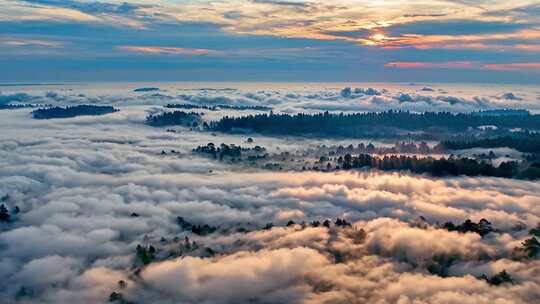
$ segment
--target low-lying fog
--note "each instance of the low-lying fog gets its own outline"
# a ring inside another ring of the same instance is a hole
[[[540,262],[537,255],[527,256],[523,245],[540,221],[540,182],[486,177],[437,178],[398,172],[358,171],[315,172],[265,170],[247,165],[222,162],[190,152],[193,148],[211,142],[264,147],[271,153],[304,151],[324,145],[346,145],[372,142],[377,146],[393,146],[394,140],[377,139],[328,139],[215,134],[176,126],[175,133],[143,124],[148,114],[163,111],[166,103],[244,104],[273,106],[275,111],[290,113],[327,110],[352,111],[399,109],[468,111],[501,108],[539,110],[538,91],[532,88],[504,95],[510,91],[420,85],[356,90],[302,88],[218,90],[181,90],[169,83],[156,92],[134,93],[130,86],[122,96],[119,88],[103,94],[82,93],[69,86],[4,92],[0,98],[21,103],[65,105],[78,104],[112,104],[121,111],[107,115],[33,121],[30,109],[0,110],[0,196],[10,215],[9,221],[0,222],[0,268],[2,303],[102,303],[110,300],[120,303],[445,303],[535,303],[540,297]],[[486,236],[470,231],[465,233],[444,228],[443,223],[461,224],[469,219],[476,223],[486,218],[493,228]],[[255,111],[201,111],[209,121],[224,115],[246,115]],[[520,152],[504,148],[492,150],[502,159],[520,159]],[[513,281],[496,284],[489,280],[505,269]],[[181,223],[216,228],[208,233],[195,233]],[[486,149],[460,151],[465,155],[488,153]],[[338,218],[345,220],[352,225],[335,225]],[[329,227],[311,222],[331,220]]]

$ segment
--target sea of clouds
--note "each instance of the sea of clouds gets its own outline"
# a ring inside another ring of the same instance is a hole
[[[0,103],[8,102],[53,104],[79,104],[142,105],[164,105],[168,103],[186,103],[212,105],[224,104],[239,105],[261,105],[273,107],[276,111],[292,113],[315,111],[365,111],[406,110],[421,112],[432,111],[466,112],[491,109],[509,108],[514,109],[526,109],[536,112],[540,111],[540,90],[533,86],[483,85],[447,85],[403,84],[244,84],[194,84],[161,83],[150,85],[128,83],[121,85],[99,84],[42,85],[24,88],[8,86],[0,88]]]
[[[148,112],[163,111],[161,105],[173,102],[228,104],[272,105],[279,111],[331,110],[436,109],[462,111],[504,107],[538,109],[535,90],[514,92],[511,99],[501,97],[505,92],[476,97],[456,96],[435,87],[430,90],[421,86],[416,93],[390,89],[316,89],[227,90],[191,89],[187,92],[164,89],[160,92],[135,94],[130,91],[93,95],[75,90],[4,92],[0,100],[60,105],[90,103],[116,105],[121,111],[109,115],[55,120],[31,120],[30,109],[0,110],[0,196],[10,195],[5,203],[11,211],[17,205],[21,210],[10,223],[0,223],[0,291],[3,303],[105,303],[112,291],[121,291],[126,300],[139,303],[535,303],[540,297],[540,260],[513,260],[513,251],[528,237],[528,230],[540,222],[540,183],[508,179],[463,177],[439,179],[396,173],[368,172],[275,172],[229,165],[190,154],[190,149],[208,142],[246,144],[243,136],[204,133],[180,128],[176,134],[147,126],[143,122]],[[183,241],[184,236],[218,252],[213,258],[194,255],[159,260],[134,274],[136,245],[154,245],[160,256],[177,249],[176,237]],[[437,228],[436,224],[451,221],[457,224],[469,219],[477,221],[486,217],[499,232],[482,237],[474,233],[461,234]],[[255,144],[267,147],[272,151],[298,150],[330,141],[254,136]],[[193,223],[217,226],[219,231],[203,238],[181,230],[176,221],[178,215]],[[356,228],[284,226],[290,220],[297,222],[345,218]],[[511,274],[515,284],[492,286],[476,277],[484,274],[490,277],[504,269]],[[453,259],[445,275],[434,275],[428,271],[429,266],[442,259]],[[124,280],[128,286],[119,290],[118,280]],[[246,227],[250,232],[235,232],[238,226]],[[181,154],[160,155],[173,149]],[[276,225],[270,229],[260,229],[270,222]],[[209,112],[208,117],[224,114]],[[517,231],[516,225],[529,228]]]

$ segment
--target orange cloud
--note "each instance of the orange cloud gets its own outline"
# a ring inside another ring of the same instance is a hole
[[[409,34],[393,37],[386,37],[378,41],[369,41],[364,44],[381,46],[386,49],[406,48],[427,49],[489,49],[506,50],[517,49],[527,51],[538,51],[538,45],[526,43],[522,44],[503,43],[507,41],[511,42],[514,40],[539,41],[540,37],[540,29],[527,29],[509,33],[495,33],[476,35],[427,35]]]
[[[142,53],[151,54],[158,54],[181,55],[217,55],[221,53],[215,50],[205,49],[186,48],[172,47],[143,46],[120,46],[119,49],[130,52]]]
[[[515,46],[516,50],[517,49],[534,52],[540,52],[540,44],[520,44]]]

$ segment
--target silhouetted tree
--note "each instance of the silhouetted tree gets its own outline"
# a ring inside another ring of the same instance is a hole
[[[513,283],[512,277],[505,271],[507,270],[502,270],[502,271],[492,277],[491,279],[487,280],[490,285],[494,285],[496,286],[507,283]]]
[[[10,215],[8,210],[3,203],[1,206],[0,204],[0,221],[8,222],[10,219]]]
[[[148,248],[145,247],[140,245],[137,245],[136,250],[136,254],[138,258],[142,263],[143,265],[147,265],[151,263],[155,258],[155,249],[152,245]]]
[[[331,223],[328,219],[324,221],[322,225],[327,228],[330,228]]]
[[[540,223],[538,223],[537,226],[529,231],[530,234],[537,237],[540,237]]]
[[[540,252],[540,244],[536,238],[532,236],[532,238],[525,240],[522,244],[522,248],[526,253],[528,257],[533,258],[537,256]]]

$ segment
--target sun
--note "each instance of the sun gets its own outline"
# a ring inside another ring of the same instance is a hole
[[[373,35],[370,38],[377,41],[381,41],[387,39],[387,38],[384,34],[378,33]]]

